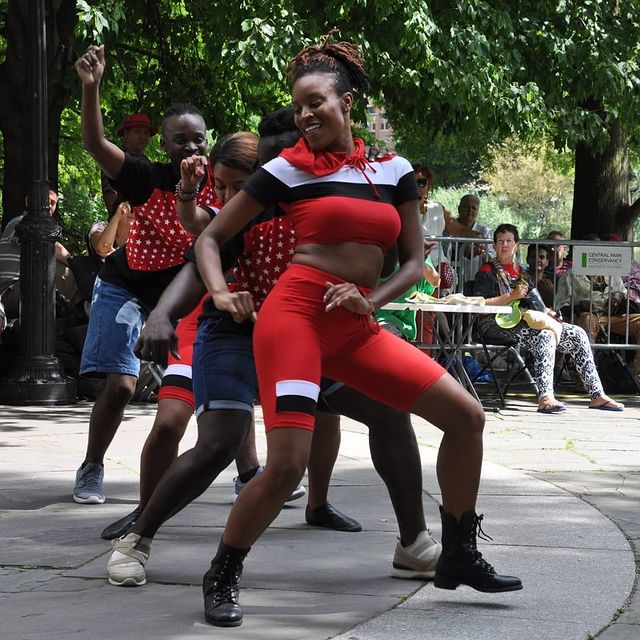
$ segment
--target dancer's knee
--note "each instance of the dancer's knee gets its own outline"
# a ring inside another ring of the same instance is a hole
[[[485,415],[481,404],[469,393],[461,388],[460,384],[449,375],[445,375],[423,394],[415,403],[412,412],[427,420],[440,429],[447,435],[468,437],[475,435],[481,437],[485,422]]]
[[[283,500],[287,498],[299,483],[303,476],[306,469],[306,464],[292,460],[287,460],[275,465],[267,465],[265,472],[265,480],[269,482],[270,491],[273,491],[274,495],[282,496]]]
[[[473,406],[468,409],[468,417],[464,419],[469,421],[469,431],[473,434],[482,435],[485,424],[485,413],[482,407],[479,403],[473,403]]]
[[[103,392],[104,399],[108,402],[110,407],[124,407],[131,399],[135,390],[136,382],[136,378],[132,376],[118,375],[109,375],[107,379]]]
[[[173,448],[178,446],[184,434],[184,430],[185,425],[179,424],[172,420],[157,419],[147,441],[148,445],[154,447]]]
[[[211,464],[219,464],[228,461],[227,465],[235,458],[244,442],[251,425],[252,414],[244,411],[229,411],[218,410],[203,412],[198,418],[198,438],[195,446],[195,450],[199,457]]]

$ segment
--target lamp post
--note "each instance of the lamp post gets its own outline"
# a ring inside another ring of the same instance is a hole
[[[21,246],[20,269],[20,354],[9,370],[1,374],[0,387],[0,403],[16,405],[69,404],[76,401],[76,385],[74,380],[68,379],[53,352],[55,345],[55,243],[61,234],[60,228],[53,220],[49,210],[48,193],[47,55],[45,0],[29,0],[30,34],[30,114],[31,130],[30,151],[31,177],[27,213],[15,230]]]

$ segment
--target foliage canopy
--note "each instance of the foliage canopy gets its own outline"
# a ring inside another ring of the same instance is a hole
[[[254,128],[262,115],[289,100],[284,71],[291,56],[308,42],[316,42],[334,27],[340,29],[338,37],[358,42],[364,50],[373,82],[369,98],[383,107],[394,128],[399,150],[413,160],[459,157],[460,162],[477,162],[478,153],[513,136],[533,140],[547,136],[559,150],[574,149],[579,141],[596,152],[605,148],[611,123],[618,122],[634,146],[640,138],[635,102],[640,88],[640,0],[519,0],[256,0],[76,0],[75,57],[91,42],[104,42],[109,63],[101,94],[108,137],[117,141],[115,127],[125,114],[144,110],[158,123],[166,106],[175,101],[191,101],[202,110],[214,138],[234,130]],[[71,68],[64,76],[66,94],[61,133],[60,184],[66,197],[66,212],[92,218],[102,213],[97,173],[79,144],[79,84]],[[17,0],[0,0],[4,23]],[[68,0],[47,0],[48,11],[56,13]],[[4,61],[9,35],[0,40],[0,63]],[[365,102],[360,100],[358,118],[365,123]],[[79,222],[75,220],[65,231],[74,231]],[[162,157],[157,147],[150,154]]]

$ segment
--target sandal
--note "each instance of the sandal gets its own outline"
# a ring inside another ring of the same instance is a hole
[[[624,410],[624,405],[613,400],[609,400],[601,405],[596,406],[590,405],[588,409],[594,409],[598,410],[619,412]]]
[[[566,411],[567,409],[565,405],[561,403],[552,403],[538,408],[536,412],[546,414],[551,414],[560,413]]]

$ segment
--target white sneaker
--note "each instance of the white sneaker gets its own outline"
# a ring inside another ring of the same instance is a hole
[[[441,545],[433,538],[429,529],[419,533],[416,539],[411,545],[404,548],[398,540],[394,554],[392,576],[397,578],[426,580],[434,577],[437,562],[442,550]]]
[[[112,544],[113,551],[107,564],[108,583],[117,586],[143,586],[146,582],[145,565],[149,557],[152,538],[144,538],[134,533],[130,533],[125,536],[114,540]]]
[[[300,483],[292,492],[289,498],[284,502],[289,502],[300,499],[302,497],[306,494],[306,488]],[[234,504],[238,497],[248,482],[242,482],[238,476],[234,478],[234,494],[232,500]],[[265,468],[263,466],[259,466],[254,477],[264,472]]]

